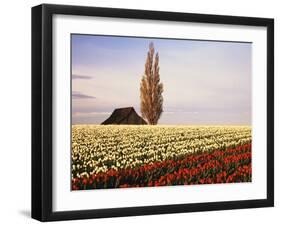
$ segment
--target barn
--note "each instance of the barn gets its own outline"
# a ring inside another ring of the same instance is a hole
[[[141,125],[145,125],[147,124],[145,120],[137,114],[133,107],[127,107],[125,108],[121,108],[115,109],[108,119],[101,123],[103,125],[114,124]]]

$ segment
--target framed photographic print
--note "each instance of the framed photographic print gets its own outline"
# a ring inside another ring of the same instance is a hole
[[[46,221],[125,216],[262,207],[274,206],[274,19],[122,9],[55,5],[43,4],[32,8],[32,217],[41,221]]]

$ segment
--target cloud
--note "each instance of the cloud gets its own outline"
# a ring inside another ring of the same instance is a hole
[[[83,75],[76,74],[72,74],[72,79],[92,79],[92,77],[91,76]]]
[[[179,114],[197,114],[200,112],[194,111],[163,111],[163,114],[169,115],[168,114],[170,115],[177,114],[181,113]]]
[[[72,99],[95,99],[96,97],[88,95],[86,95],[76,91],[73,91],[72,94]]]
[[[104,116],[109,116],[109,115],[113,113],[111,112],[88,112],[90,113],[86,112],[74,112],[73,111],[72,116],[77,117],[85,117],[98,116],[102,116],[106,115]]]

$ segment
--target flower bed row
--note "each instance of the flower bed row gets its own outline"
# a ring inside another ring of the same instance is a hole
[[[201,153],[191,154],[180,160],[169,160],[141,166],[136,168],[129,168],[121,170],[110,170],[104,173],[94,174],[88,177],[76,178],[72,179],[72,190],[98,189],[111,188],[140,187],[174,185],[208,184],[217,183],[250,182],[252,174],[251,163],[251,144],[246,144],[232,149],[222,150],[217,150],[207,153]]]
[[[72,125],[72,132],[71,172],[71,178],[89,177],[94,174],[105,172],[112,169],[117,171],[129,168],[136,168],[142,166],[164,161],[171,159],[175,160],[179,160],[190,154],[200,152],[210,152],[216,150],[223,150],[250,143],[252,138],[250,126],[191,126],[169,125],[76,125]]]

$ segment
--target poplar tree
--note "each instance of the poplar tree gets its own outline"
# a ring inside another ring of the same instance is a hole
[[[157,51],[154,58],[155,49],[152,41],[149,45],[149,52],[148,50],[145,66],[145,71],[142,77],[140,85],[140,106],[142,117],[151,125],[156,125],[163,111],[163,95],[162,97],[163,89],[163,85],[160,81],[159,66],[159,55]]]

